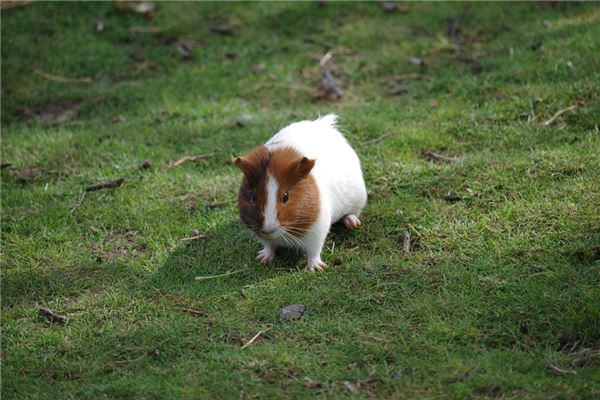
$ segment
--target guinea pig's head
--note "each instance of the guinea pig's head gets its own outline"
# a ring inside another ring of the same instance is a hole
[[[301,237],[308,233],[311,226],[317,218],[319,213],[319,193],[314,177],[311,173],[316,161],[304,157],[295,150],[290,148],[279,149],[271,152],[264,146],[260,146],[250,151],[246,156],[235,158],[235,163],[240,169],[244,175],[239,193],[238,202],[241,219],[247,227],[260,238],[266,240],[280,239],[293,247],[295,237]]]

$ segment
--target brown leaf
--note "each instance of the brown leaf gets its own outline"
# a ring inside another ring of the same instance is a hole
[[[50,310],[51,309],[44,308],[40,308],[39,311],[39,315],[46,318],[50,323],[62,324],[66,322],[67,321],[67,317],[62,315],[57,314]]]
[[[8,171],[10,175],[14,177],[19,181],[23,183],[26,183],[38,180],[42,178],[46,172],[44,168],[36,166],[35,167],[17,168],[13,168]]]
[[[187,59],[191,59],[193,58],[192,47],[190,44],[184,41],[179,41],[181,42],[178,42],[176,47],[178,52],[183,58]]]
[[[433,161],[439,162],[440,161],[452,162],[456,162],[460,161],[460,158],[456,156],[451,156],[445,155],[441,153],[434,152],[424,149],[421,152],[422,155],[427,158]]]
[[[147,170],[152,168],[152,161],[150,160],[146,160],[141,164],[140,164],[139,168],[142,169]]]
[[[82,104],[79,102],[74,102],[62,105],[54,104],[48,104],[41,106],[34,110],[28,109],[25,110],[25,114],[33,118],[44,125],[51,126],[63,124],[73,118]]]
[[[444,197],[444,200],[448,202],[455,202],[463,200],[461,199],[463,198],[459,195],[455,193],[450,193]]]
[[[124,178],[120,178],[118,179],[113,181],[96,184],[89,186],[86,189],[87,192],[95,191],[104,189],[108,189],[115,188],[121,186],[124,182]]]
[[[392,87],[388,92],[389,95],[397,95],[406,93],[408,91],[408,87],[406,84],[402,84],[402,83]]]
[[[217,23],[213,25],[210,28],[213,33],[221,35],[231,35],[233,34],[233,30],[231,26],[225,23]]]

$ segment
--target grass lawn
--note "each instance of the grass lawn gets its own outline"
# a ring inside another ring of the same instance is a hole
[[[2,164],[1,210],[2,310],[2,399],[132,398],[141,399],[334,398],[599,398],[600,384],[600,4],[496,4],[420,3],[403,5],[395,12],[385,12],[379,3],[158,3],[154,19],[117,10],[114,3],[37,3],[2,11]],[[265,141],[287,123],[336,111],[344,131],[361,158],[370,195],[359,231],[333,227],[322,256],[330,267],[321,274],[304,271],[305,259],[290,251],[264,267],[253,258],[260,245],[242,228],[235,202],[241,175],[231,158]],[[321,98],[319,61],[330,49],[332,58],[326,65],[344,90],[340,101]],[[280,321],[279,309],[297,302],[307,307],[301,320]],[[37,313],[42,306],[69,318],[65,324],[51,324]],[[121,187],[85,192],[86,186],[124,178]],[[172,165],[185,155],[207,155],[204,159]],[[403,251],[403,232],[411,234],[410,252]],[[206,238],[186,241],[195,229]],[[254,343],[241,348],[260,331]],[[138,167],[151,159],[150,169]]]

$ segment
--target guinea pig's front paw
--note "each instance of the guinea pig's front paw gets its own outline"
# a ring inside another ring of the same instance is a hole
[[[258,250],[257,256],[256,258],[262,262],[260,263],[267,263],[271,261],[275,258],[275,249],[271,247],[266,247],[259,251]]]
[[[315,258],[310,258],[308,259],[307,268],[310,272],[320,271],[327,267],[327,264],[324,263],[320,258],[321,257],[313,257]]]

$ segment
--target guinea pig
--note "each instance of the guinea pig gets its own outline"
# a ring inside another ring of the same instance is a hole
[[[296,122],[282,129],[263,145],[256,147],[244,156],[235,159],[235,163],[244,174],[239,192],[238,203],[241,220],[263,244],[264,248],[258,252],[257,258],[264,264],[274,259],[277,248],[284,247],[300,249],[306,253],[308,271],[322,270],[326,265],[321,259],[320,254],[331,225],[341,220],[349,230],[361,225],[359,217],[367,201],[367,193],[358,156],[336,126],[337,115],[330,114],[316,120]]]

